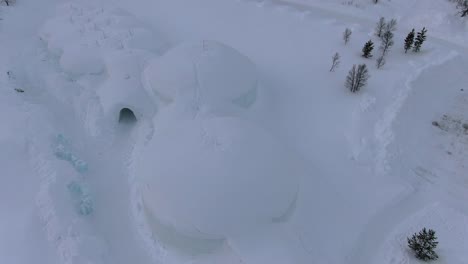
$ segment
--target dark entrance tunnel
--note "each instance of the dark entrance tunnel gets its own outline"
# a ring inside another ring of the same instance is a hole
[[[124,123],[131,124],[136,122],[137,120],[137,119],[134,113],[131,109],[127,108],[122,108],[119,115],[119,123]]]

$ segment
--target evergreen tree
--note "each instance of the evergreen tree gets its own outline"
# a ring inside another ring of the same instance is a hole
[[[354,93],[359,91],[360,89],[366,85],[369,78],[370,77],[366,64],[362,64],[357,66],[353,65],[352,69],[350,70],[346,79],[345,86],[346,88],[350,89],[350,91]]]
[[[404,49],[405,49],[405,53],[407,53],[407,51],[413,47],[414,40],[415,36],[415,31],[413,28],[412,30],[407,36],[405,40]]]
[[[345,42],[346,45],[349,42],[352,32],[349,28],[346,28],[343,34],[343,38]]]
[[[372,54],[371,54],[374,48],[374,42],[373,44],[372,40],[368,40],[370,41],[366,42],[362,50],[363,54],[361,55],[365,58],[369,58],[372,57]]]
[[[384,30],[384,29],[386,26],[385,18],[383,17],[381,17],[378,22],[375,29],[375,35],[379,37],[383,34]]]
[[[427,230],[424,227],[417,235],[415,232],[411,238],[407,238],[409,248],[410,248],[414,251],[417,258],[425,261],[438,259],[438,255],[436,254],[434,250],[438,246],[437,238],[435,235],[435,231],[431,229]]]
[[[426,39],[426,33],[427,31],[425,27],[421,30],[421,31],[417,33],[417,35],[416,39],[414,43],[413,51],[415,52],[419,52],[421,48],[422,45]]]

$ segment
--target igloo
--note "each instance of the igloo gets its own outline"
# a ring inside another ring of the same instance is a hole
[[[161,232],[161,225],[165,226],[166,231],[170,229],[185,237],[210,240],[218,240],[247,232],[261,225],[269,224],[289,213],[297,196],[300,177],[304,176],[305,170],[300,158],[280,143],[266,131],[248,121],[232,117],[216,117],[207,119],[196,119],[180,121],[162,127],[156,132],[147,147],[141,152],[136,168],[142,188],[142,198],[146,214],[155,233]]]
[[[165,103],[170,103],[177,100],[191,101],[201,105],[218,105],[233,104],[246,108],[255,102],[257,94],[257,76],[255,67],[249,59],[232,48],[218,42],[205,40],[199,42],[182,44],[170,50],[162,56],[150,61],[144,72],[142,77],[145,88],[158,100]]]
[[[156,111],[156,104],[148,95],[141,83],[140,75],[146,58],[151,55],[143,51],[129,50],[127,51],[109,52],[105,54],[104,59],[107,76],[107,80],[98,89],[97,94],[100,100],[104,113],[108,120],[111,120],[116,123],[123,121],[137,121],[144,118],[150,120]]]

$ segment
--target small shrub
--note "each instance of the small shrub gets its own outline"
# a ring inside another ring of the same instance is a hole
[[[385,65],[386,61],[384,55],[380,56],[378,59],[377,57],[376,63],[376,67],[379,69]]]
[[[15,2],[15,0],[0,0],[0,4],[5,4],[6,6],[10,6],[14,4]]]
[[[337,51],[332,58],[332,65],[329,71],[332,72],[339,66],[340,62],[340,55]]]
[[[431,229],[427,230],[424,228],[417,234],[416,232],[411,238],[407,238],[409,248],[410,248],[415,252],[415,256],[419,259],[426,261],[438,259],[438,254],[433,250],[438,246],[437,238],[435,235],[435,231]]]
[[[404,45],[405,53],[413,47],[415,35],[415,29],[411,29],[413,30],[409,33],[408,34],[404,41],[405,43]]]
[[[354,93],[360,91],[360,89],[366,85],[369,78],[370,77],[366,64],[361,64],[357,66],[353,64],[353,66],[349,72],[347,78],[346,77],[345,87],[349,89],[350,91]]]
[[[371,54],[374,48],[374,42],[373,44],[372,40],[368,40],[370,41],[366,42],[362,50],[363,54],[361,55],[365,58],[369,58],[372,57],[372,54]]]
[[[425,42],[426,38],[427,29],[424,27],[419,33],[418,31],[414,44],[413,51],[415,52],[419,52],[421,49],[422,44]]]
[[[392,32],[393,31],[385,31],[382,36],[381,39],[382,42],[381,43],[380,49],[382,52],[382,56],[385,56],[390,49],[394,44],[393,37],[394,36]]]
[[[375,35],[380,38],[383,33],[386,26],[387,25],[384,17],[381,17],[377,23],[375,29]]]
[[[348,28],[347,27],[343,33],[343,39],[345,42],[346,45],[349,41],[352,34],[352,33],[351,29]]]

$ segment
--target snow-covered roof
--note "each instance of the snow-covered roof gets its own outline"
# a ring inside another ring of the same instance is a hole
[[[241,97],[256,91],[257,83],[257,77],[255,67],[249,59],[234,49],[218,42],[205,40],[199,42],[182,44],[170,50],[162,56],[151,61],[146,68],[143,74],[143,82],[146,89],[152,93],[157,99],[168,103],[177,100],[188,100],[197,102],[199,104],[217,104],[221,102],[231,102],[235,103],[243,98]]]
[[[148,213],[159,221],[171,226],[183,234],[207,239],[207,236],[224,237],[248,230],[259,224],[271,223],[273,219],[283,216],[295,200],[298,190],[298,178],[306,172],[300,159],[276,140],[269,133],[250,122],[230,117],[197,119],[174,122],[159,129],[148,145],[142,152],[137,164],[137,174],[143,184],[143,199]]]

